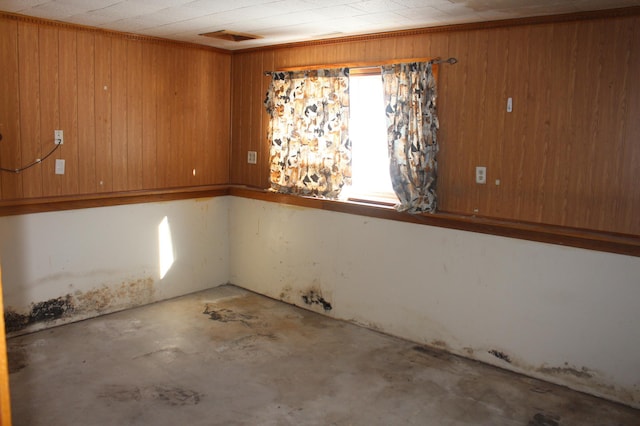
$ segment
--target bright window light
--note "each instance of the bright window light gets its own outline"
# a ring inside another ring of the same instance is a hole
[[[350,112],[349,131],[352,144],[352,186],[347,191],[348,197],[397,202],[397,198],[392,187],[389,171],[389,165],[387,135],[382,81],[381,76],[377,75],[355,75],[350,77]]]
[[[174,255],[170,225],[167,217],[165,216],[158,227],[159,243],[159,255],[160,275],[160,279],[163,279],[171,267],[174,262]]]

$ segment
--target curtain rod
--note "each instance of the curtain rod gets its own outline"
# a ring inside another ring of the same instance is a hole
[[[459,61],[454,56],[447,59],[433,58],[434,59],[427,58],[411,59],[393,60],[381,62],[366,62],[341,64],[317,65],[313,66],[291,67],[284,69],[272,71],[264,71],[264,75],[267,76],[277,72],[305,71],[323,68],[358,68],[375,67],[397,63],[420,62],[428,62],[432,64],[441,64],[446,63],[453,65]]]
[[[432,61],[428,61],[433,64],[438,64],[447,63],[451,65],[453,65],[457,63],[458,62],[457,58],[453,57],[451,57],[447,59],[440,59],[438,58]]]

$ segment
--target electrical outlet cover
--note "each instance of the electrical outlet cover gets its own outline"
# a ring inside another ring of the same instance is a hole
[[[56,145],[60,145],[64,143],[64,135],[63,130],[54,130],[54,142]]]
[[[478,166],[475,171],[476,173],[476,183],[481,184],[486,184],[486,167],[484,166]]]

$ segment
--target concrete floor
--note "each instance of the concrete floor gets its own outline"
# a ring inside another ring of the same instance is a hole
[[[8,340],[14,425],[439,425],[640,425],[640,411],[423,347],[416,344],[315,314],[228,285],[180,298],[11,339]]]

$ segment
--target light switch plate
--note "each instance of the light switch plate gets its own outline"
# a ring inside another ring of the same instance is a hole
[[[64,175],[65,171],[65,160],[63,159],[56,159],[55,164],[55,174],[60,175]]]

